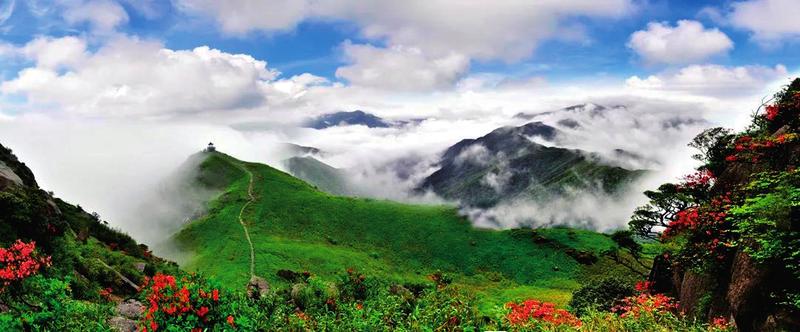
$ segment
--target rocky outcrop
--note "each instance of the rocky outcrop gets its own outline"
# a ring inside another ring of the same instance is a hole
[[[247,288],[247,294],[249,298],[256,299],[267,296],[270,290],[270,287],[266,279],[257,276],[253,276],[248,283]]]
[[[23,183],[22,179],[7,165],[2,161],[0,161],[0,189],[13,185],[21,186]]]
[[[138,301],[131,299],[122,302],[117,305],[116,311],[117,315],[109,319],[108,323],[113,330],[121,332],[134,332],[138,330],[137,326],[137,322],[141,317],[145,307]]]
[[[727,289],[726,300],[730,305],[731,313],[735,320],[740,331],[760,331],[766,317],[766,309],[769,305],[768,297],[769,287],[768,283],[769,277],[769,269],[762,266],[758,266],[747,254],[740,250],[735,255],[731,269],[731,279]]]

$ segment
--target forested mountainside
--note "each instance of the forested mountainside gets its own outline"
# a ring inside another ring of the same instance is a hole
[[[447,149],[439,161],[439,169],[424,180],[419,187],[419,191],[431,190],[442,197],[460,202],[465,205],[481,207],[490,207],[502,202],[510,202],[516,199],[528,199],[543,200],[553,196],[562,196],[571,191],[595,191],[599,194],[614,194],[625,190],[627,185],[643,174],[643,170],[630,170],[609,164],[588,152],[543,145],[532,141],[536,138],[553,141],[559,130],[540,122],[532,122],[519,127],[501,127],[478,139],[465,139]]]

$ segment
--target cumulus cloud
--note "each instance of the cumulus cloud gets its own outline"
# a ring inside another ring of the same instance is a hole
[[[86,41],[80,38],[72,36],[68,36],[60,38],[39,37],[27,43],[20,51],[24,56],[34,60],[39,67],[50,69],[57,69],[62,66],[73,66],[77,65],[86,58],[86,49],[87,45]]]
[[[626,82],[629,88],[648,90],[677,91],[700,95],[723,96],[748,95],[761,91],[770,82],[789,77],[786,66],[778,65],[774,67],[757,66],[745,66],[729,67],[718,65],[692,65],[681,69],[676,72],[667,72],[642,78],[635,76],[630,77]]]
[[[386,48],[380,48],[369,45],[361,45],[348,43],[343,44],[343,49],[346,59],[352,64],[336,69],[336,76],[344,79],[355,85],[399,91],[425,91],[449,88],[466,73],[469,67],[469,61],[464,55],[452,54],[443,57],[429,58],[420,49],[397,46]]]
[[[632,34],[627,46],[632,49],[648,63],[662,63],[673,64],[692,63],[704,60],[712,56],[725,53],[733,48],[733,41],[725,34],[716,28],[706,30],[700,22],[689,20],[680,20],[674,27],[664,23],[654,22],[649,23],[646,30],[637,31]]]
[[[21,48],[23,53],[36,61],[36,66],[25,68],[14,78],[0,84],[0,93],[24,95],[28,100],[37,105],[55,105],[72,113],[105,117],[112,116],[171,116],[216,111],[228,111],[258,107],[270,100],[277,104],[301,97],[304,87],[325,82],[324,79],[308,74],[277,81],[279,73],[267,67],[267,63],[244,54],[233,54],[203,46],[188,50],[169,50],[158,42],[124,37],[114,39],[94,52],[88,52],[84,41],[75,37],[64,37],[59,39],[44,38],[36,39]]]
[[[511,61],[528,57],[540,41],[568,34],[571,26],[564,26],[564,19],[579,17],[602,18],[618,18],[631,11],[634,7],[631,0],[611,0],[599,2],[579,0],[549,1],[495,1],[490,8],[474,3],[455,0],[415,1],[411,3],[387,0],[377,1],[344,0],[300,1],[270,1],[242,0],[230,1],[180,0],[181,7],[196,13],[202,13],[214,17],[225,32],[240,33],[253,30],[275,31],[291,29],[303,20],[346,20],[356,23],[364,37],[374,40],[386,40],[391,45],[401,45],[418,48],[435,57],[446,56],[452,52],[482,59],[502,59]]]
[[[781,41],[787,39],[795,39],[800,36],[800,20],[797,19],[797,14],[800,9],[800,3],[793,0],[749,0],[732,3],[731,10],[726,17],[726,21],[735,27],[747,30],[753,33],[753,38],[760,42],[769,44]]]

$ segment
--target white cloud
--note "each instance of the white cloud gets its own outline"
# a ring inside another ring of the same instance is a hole
[[[675,27],[663,23],[653,22],[648,24],[647,29],[634,32],[631,36],[627,46],[632,49],[646,61],[650,63],[665,63],[670,64],[693,63],[701,61],[715,55],[722,54],[733,48],[733,42],[727,35],[717,29],[705,29],[700,22],[688,20],[680,20]]]
[[[109,0],[66,0],[61,1],[63,8],[62,18],[69,24],[73,25],[85,23],[89,24],[95,32],[102,33],[108,33],[113,31],[118,26],[127,23],[129,18],[125,10],[120,4],[115,1]]]
[[[214,0],[176,0],[175,2],[180,9],[188,12],[213,15],[221,27],[223,31],[235,34],[242,34],[254,30],[276,31],[292,29],[309,14],[310,6],[310,1],[306,0],[228,0],[224,1]]]
[[[400,45],[417,48],[434,57],[446,56],[452,52],[479,59],[501,59],[511,61],[528,57],[542,40],[564,36],[573,38],[574,25],[565,25],[564,19],[577,17],[606,18],[616,18],[630,12],[634,6],[630,0],[616,0],[596,1],[576,0],[518,1],[512,0],[494,1],[490,7],[478,2],[454,0],[408,1],[381,0],[377,1],[345,0],[289,1],[281,0],[273,1],[239,0],[234,1],[180,0],[181,8],[214,17],[225,32],[240,33],[255,30],[270,31],[291,29],[304,20],[343,20],[353,22],[359,27],[362,35],[373,40],[387,41],[389,45]]]
[[[71,36],[61,38],[39,37],[29,42],[20,50],[23,55],[36,61],[37,66],[50,69],[55,69],[61,66],[76,65],[85,59],[86,55],[86,42],[82,38]]]
[[[386,48],[379,48],[369,45],[356,45],[348,42],[343,45],[345,56],[352,64],[337,69],[336,76],[344,79],[355,85],[384,89],[406,91],[422,91],[442,89],[451,87],[458,79],[468,71],[470,61],[462,55],[455,54],[434,58],[428,58],[420,49],[397,46]]]
[[[264,105],[268,100],[274,105],[294,100],[302,95],[305,87],[324,83],[324,79],[308,74],[277,81],[278,72],[268,68],[266,63],[248,55],[227,53],[204,46],[189,50],[170,50],[157,42],[128,38],[114,39],[93,53],[85,53],[85,44],[73,36],[57,39],[38,39],[23,47],[25,55],[37,60],[36,66],[21,70],[16,78],[0,83],[0,93],[23,95],[36,106],[55,105],[71,113],[98,116],[171,116],[180,114],[245,109]],[[67,70],[58,70],[54,67],[63,67]]]
[[[800,37],[800,20],[798,20],[798,13],[800,13],[800,2],[793,0],[750,0],[746,1],[736,2],[731,5],[731,10],[727,18],[728,22],[733,26],[751,31],[755,40],[765,43],[773,43],[788,38],[795,38]]]
[[[709,96],[748,96],[761,91],[771,82],[788,77],[787,67],[778,64],[774,67],[756,66],[747,66],[729,67],[718,65],[692,65],[680,69],[676,72],[667,72],[642,78],[635,76],[630,77],[626,82],[628,87],[636,89],[670,91]]]

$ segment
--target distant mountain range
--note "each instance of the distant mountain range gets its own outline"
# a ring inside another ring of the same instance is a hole
[[[416,190],[422,192],[430,190],[447,199],[459,200],[464,205],[480,207],[491,207],[503,201],[519,198],[542,198],[554,195],[565,194],[568,188],[581,189],[597,189],[609,194],[617,193],[623,186],[645,173],[640,170],[630,170],[605,164],[600,158],[588,152],[547,146],[534,142],[533,137],[551,141],[558,135],[558,130],[541,122],[534,122],[518,127],[505,127],[499,128],[484,136],[476,139],[465,139],[447,149],[439,161],[440,168],[424,180]]]
[[[322,115],[306,122],[304,126],[310,128],[319,129],[323,129],[336,126],[351,125],[363,125],[372,128],[387,128],[392,126],[392,123],[388,122],[381,118],[371,114],[358,110],[350,112],[339,112]]]

